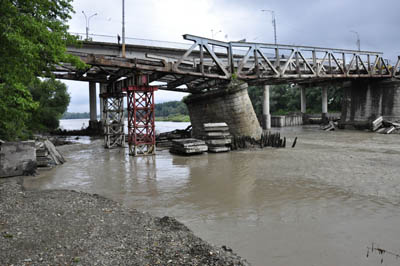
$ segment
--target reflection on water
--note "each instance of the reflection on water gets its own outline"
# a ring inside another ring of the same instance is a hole
[[[380,256],[366,258],[366,248],[373,242],[395,251],[400,250],[400,217],[399,213],[400,193],[400,135],[384,135],[352,131],[323,132],[314,127],[282,128],[282,134],[288,137],[289,143],[298,135],[299,139],[295,149],[270,149],[184,157],[172,155],[163,150],[153,157],[129,157],[125,149],[104,150],[100,139],[87,144],[71,145],[62,148],[68,163],[53,169],[42,172],[40,176],[26,179],[25,186],[30,189],[65,188],[100,194],[129,206],[160,216],[167,215],[175,216],[187,225],[198,235],[216,245],[228,245],[255,265],[380,265]],[[398,261],[386,256],[384,262],[388,265],[398,265]]]
[[[66,130],[79,130],[88,127],[89,123],[89,119],[64,119],[60,120],[60,128]],[[159,133],[171,131],[177,129],[185,129],[191,123],[185,122],[174,122],[156,121],[155,123],[156,129],[156,133]],[[124,132],[127,133],[127,120],[125,119],[124,125],[125,124]]]

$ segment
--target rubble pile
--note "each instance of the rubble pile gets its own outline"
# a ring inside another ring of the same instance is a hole
[[[383,134],[389,134],[397,132],[395,131],[400,131],[400,123],[396,122],[388,121],[389,120],[384,120],[382,116],[374,120],[371,124],[371,130],[378,133]]]
[[[191,130],[192,126],[190,124],[186,129],[182,130],[178,129],[168,132],[164,132],[157,135],[156,138],[156,143],[157,147],[162,148],[170,148],[172,145],[172,140],[175,139],[181,139],[190,138],[191,136]]]
[[[209,149],[208,148],[204,141],[192,138],[187,138],[185,139],[176,139],[172,140],[172,145],[170,149],[170,152],[176,154],[185,155],[189,155],[200,154],[207,151]]]
[[[47,167],[55,165],[63,164],[65,161],[64,157],[60,154],[52,142],[46,139],[46,140],[36,142],[36,154],[37,166],[40,167]]]

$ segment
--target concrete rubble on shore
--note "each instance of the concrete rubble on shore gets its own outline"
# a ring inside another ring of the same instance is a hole
[[[31,175],[35,172],[36,166],[35,141],[8,142],[4,142],[3,140],[0,144],[0,178],[5,177],[9,177],[21,175]]]
[[[117,203],[97,195],[65,190],[25,191],[16,179],[0,180],[0,265],[248,265],[250,264],[226,247],[219,248],[212,246],[195,235],[184,225],[173,218],[166,216],[162,218],[152,216],[133,209],[128,209]]]
[[[382,116],[381,116],[372,121],[371,124],[371,130],[378,133],[383,134],[390,134],[400,130],[400,123],[384,120]]]
[[[45,140],[36,142],[36,154],[37,166],[40,167],[48,167],[50,166],[63,164],[65,161],[64,157],[62,156],[50,140],[45,139]]]
[[[44,140],[30,141],[8,142],[0,141],[0,178],[6,177],[34,175],[37,167],[50,167],[56,165],[62,164],[66,161],[53,144],[52,142],[47,139],[42,139]]]

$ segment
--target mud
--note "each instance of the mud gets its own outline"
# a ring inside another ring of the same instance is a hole
[[[298,136],[296,148],[255,150],[232,152],[224,154],[207,154],[188,158],[171,155],[168,151],[158,152],[156,157],[131,158],[124,149],[104,150],[101,140],[84,145],[61,146],[68,163],[37,176],[25,179],[24,185],[31,190],[62,188],[100,194],[126,206],[145,211],[157,216],[172,216],[189,227],[195,234],[218,246],[227,245],[247,259],[254,265],[305,265],[380,265],[380,257],[372,256],[366,257],[367,248],[372,242],[381,247],[395,252],[400,250],[400,140],[399,135],[384,135],[367,132],[346,130],[324,132],[313,126],[281,129],[281,135],[286,137],[289,144]],[[398,261],[386,255],[384,260],[387,265],[397,265]]]

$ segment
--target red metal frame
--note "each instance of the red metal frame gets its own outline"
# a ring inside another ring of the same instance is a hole
[[[151,86],[138,86],[129,86],[123,90],[127,92],[128,118],[128,140],[130,152],[131,155],[150,155],[155,153],[155,115],[154,92],[159,88]]]

